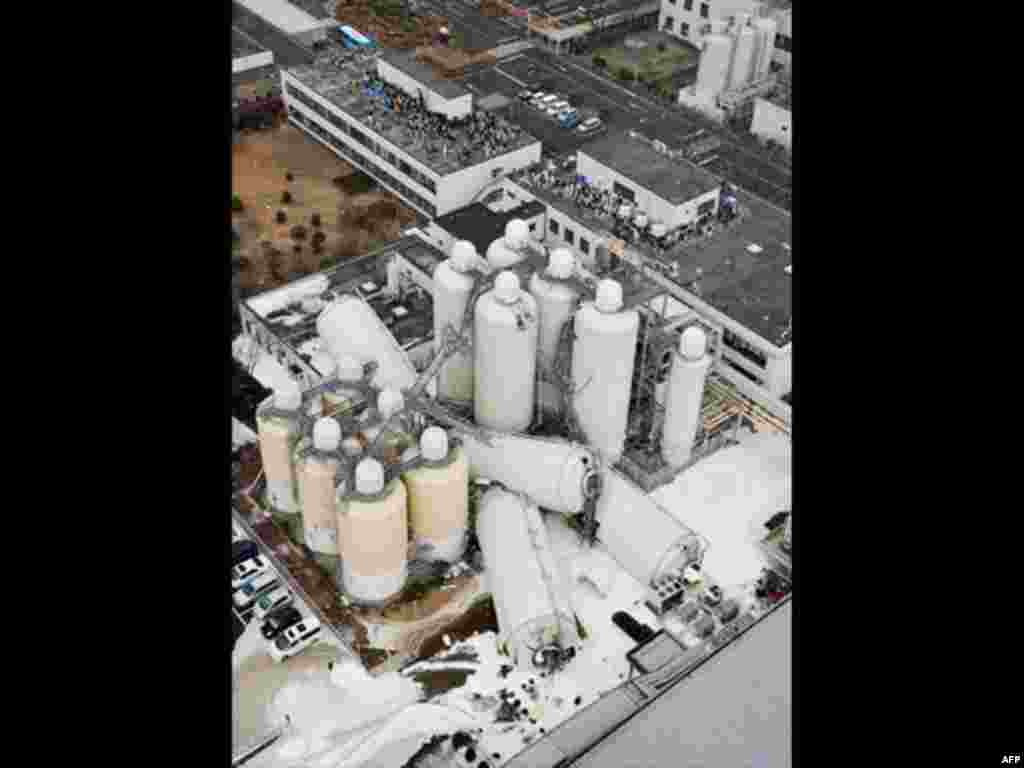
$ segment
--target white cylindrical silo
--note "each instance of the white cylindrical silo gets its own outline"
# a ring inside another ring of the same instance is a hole
[[[572,276],[575,266],[575,256],[567,249],[554,249],[550,256],[550,263],[543,274],[534,273],[530,282],[530,292],[536,300],[539,319],[538,360],[541,370],[549,376],[553,368],[559,341],[564,325],[571,317],[579,297],[578,289],[564,281]],[[555,383],[543,379],[538,383],[537,400],[542,410],[554,413],[560,412],[563,405],[561,391]]]
[[[640,488],[614,469],[605,466],[602,476],[602,489],[596,512],[599,525],[597,536],[608,552],[626,572],[646,587],[663,574],[680,569],[689,563],[701,562],[706,544],[697,534],[684,526],[666,509],[655,502]]]
[[[468,464],[464,450],[457,444],[449,444],[447,433],[439,427],[428,427],[421,437],[422,465],[405,473],[403,477],[408,493],[409,522],[413,535],[418,557],[428,560],[455,562],[461,558],[465,550],[468,515]]]
[[[338,422],[330,418],[321,418],[314,423],[312,438],[299,441],[295,454],[298,499],[301,509],[304,540],[307,547],[312,551],[314,559],[329,573],[334,574],[339,564],[339,555],[336,512],[336,490],[342,462],[339,452],[342,434]]]
[[[493,289],[483,294],[477,301],[474,314],[474,376],[475,384],[474,413],[477,424],[486,428],[509,432],[520,432],[528,427],[533,418],[538,331],[536,299],[520,289],[518,277],[514,273],[506,271],[498,275]]]
[[[575,340],[572,357],[573,399],[577,419],[589,446],[599,452],[602,458],[611,465],[621,457],[627,430],[628,412],[640,317],[635,310],[622,311],[622,286],[614,280],[602,280],[598,285],[595,301],[584,303],[575,316]]]
[[[527,257],[525,245],[529,237],[528,225],[521,219],[512,219],[506,225],[504,237],[493,242],[488,248],[486,255],[486,260],[492,270],[500,270],[521,262]]]
[[[755,61],[755,45],[756,35],[754,29],[748,26],[741,26],[736,33],[732,63],[730,71],[729,84],[729,89],[736,89],[748,83],[751,78]]]
[[[343,515],[344,531],[340,538],[342,545],[342,580],[345,590],[356,603],[378,605],[396,595],[403,589],[407,574],[408,537],[407,492],[404,484],[398,477],[385,485],[384,467],[379,462],[371,458],[362,460],[356,467],[354,491],[347,497]]]
[[[727,88],[729,68],[732,56],[733,38],[725,34],[712,34],[704,37],[703,42],[703,51],[700,58],[698,69],[696,85],[697,90],[717,94]]]
[[[266,500],[273,518],[288,530],[289,535],[297,535],[299,511],[294,470],[294,450],[302,435],[301,393],[295,384],[289,387],[281,389],[258,406],[256,417],[258,438],[263,471],[266,478]]]
[[[514,665],[531,663],[537,649],[557,643],[564,648],[577,646],[580,642],[568,587],[552,555],[543,519],[538,508],[517,494],[496,488],[486,492],[481,500],[477,523],[477,532],[492,590],[498,623],[498,647],[506,649]]]
[[[690,459],[692,448],[701,423],[701,410],[706,379],[712,361],[706,350],[707,344],[706,336],[701,329],[692,326],[684,331],[679,343],[679,354],[674,357],[665,404],[665,417],[662,438],[662,456],[666,463],[674,467],[680,467]]]
[[[371,384],[379,388],[390,387],[409,389],[416,383],[417,374],[407,354],[371,307],[359,297],[346,294],[330,304],[322,311],[317,320],[317,331],[336,361],[347,355],[353,357],[361,362],[376,361],[378,366]]]
[[[594,453],[586,446],[560,439],[497,434],[488,436],[494,447],[485,444],[468,435],[463,438],[463,445],[469,464],[471,478],[479,477],[498,482],[511,489],[529,496],[533,502],[546,509],[568,515],[580,513],[587,498],[594,495],[598,488],[597,463]]]
[[[453,245],[450,257],[436,268],[433,276],[434,286],[433,304],[435,349],[440,350],[445,337],[444,330],[449,325],[456,331],[461,328],[464,313],[475,283],[472,270],[478,261],[478,256],[472,242],[458,241]],[[437,380],[437,394],[439,398],[463,402],[472,401],[474,393],[473,364],[472,352],[455,353],[441,368]]]
[[[774,51],[778,23],[772,18],[763,17],[755,20],[754,25],[757,37],[757,52],[754,70],[754,79],[760,79],[768,75]]]

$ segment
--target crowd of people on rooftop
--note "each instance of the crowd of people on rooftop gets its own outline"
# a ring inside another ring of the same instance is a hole
[[[403,121],[419,140],[426,142],[443,142],[447,151],[457,152],[464,163],[472,159],[474,150],[479,148],[487,159],[504,152],[518,135],[518,129],[493,113],[473,110],[464,117],[454,118],[429,109],[422,91],[417,96],[413,96],[382,79],[374,71],[366,71],[357,86],[364,94],[386,111],[402,115]]]

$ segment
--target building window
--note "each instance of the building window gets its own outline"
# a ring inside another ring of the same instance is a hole
[[[565,241],[572,245],[574,244],[574,231],[567,227],[564,233],[564,237]]]
[[[581,237],[579,243],[579,247],[580,251],[584,254],[589,254],[589,241],[585,238]]]
[[[684,10],[688,11],[692,11],[693,1],[694,0],[684,0]]]
[[[689,23],[681,22],[680,27],[680,34],[685,37],[689,37],[690,31],[690,27]]]
[[[676,5],[676,0],[669,0],[669,3],[673,5]]]
[[[536,228],[536,224],[535,222],[529,224],[529,231],[531,232],[535,232]]]
[[[558,235],[559,233],[559,226],[557,221],[551,220],[549,223],[549,230],[551,234]]]
[[[671,16],[666,16],[663,28],[666,31],[674,31],[674,18]]]
[[[709,17],[709,7],[708,3],[701,3],[700,10],[700,14],[701,18],[708,19]]]

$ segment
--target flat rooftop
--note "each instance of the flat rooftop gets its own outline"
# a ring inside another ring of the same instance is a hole
[[[359,290],[374,308],[377,291],[364,291],[359,288],[369,282],[381,290],[387,283],[386,266],[391,256],[398,252],[415,263],[439,263],[447,257],[441,251],[416,235],[409,235],[393,242],[377,251],[343,263],[337,266],[252,297],[244,302],[250,309],[258,314],[277,339],[305,358],[310,358],[308,343],[317,338],[316,321],[319,310],[305,312],[299,304],[302,298],[310,298],[313,294],[303,290],[305,285],[318,285],[324,290],[317,291],[315,295],[323,301],[330,301],[338,295]],[[424,336],[428,332],[421,329],[427,326],[432,334],[432,320],[423,325],[423,307],[411,306],[409,315],[390,329],[403,345],[415,340],[416,335]]]
[[[720,187],[720,182],[716,177],[686,160],[672,158],[655,150],[644,140],[631,138],[627,133],[610,133],[582,147],[579,151],[623,175],[653,193],[675,205],[679,205]]]
[[[264,46],[234,26],[232,28],[232,55],[234,59],[248,57],[267,50]]]
[[[311,64],[285,70],[294,78],[364,127],[390,142],[442,177],[538,142],[518,126],[493,113],[487,113],[493,121],[492,138],[498,140],[500,149],[489,158],[479,139],[468,125],[447,124],[453,139],[447,141],[421,119],[422,115],[415,109],[393,112],[386,104],[388,90],[398,92],[388,86],[385,96],[369,96],[361,88],[365,76],[366,62],[358,59],[334,64],[321,57]],[[474,111],[474,116],[483,119],[483,113]]]
[[[489,246],[496,240],[504,236],[505,228],[509,221],[517,218],[528,219],[546,211],[545,205],[538,201],[526,203],[502,213],[495,212],[482,203],[475,203],[437,218],[433,222],[457,239],[472,241],[479,254],[485,254]]]
[[[302,9],[286,0],[234,0],[239,4],[285,33],[291,35],[299,34],[322,27],[321,22]]]
[[[778,347],[788,345],[792,305],[792,278],[784,269],[792,263],[791,242],[792,224],[788,214],[741,191],[737,196],[744,214],[726,229],[718,232],[709,239],[680,243],[662,253],[642,240],[628,245],[650,259],[666,264],[678,263],[678,284],[741,325]],[[538,198],[597,234],[611,235],[613,219],[579,205],[570,197],[565,197],[553,188],[545,188],[532,181],[534,170],[526,169],[512,179]],[[561,171],[556,173],[568,184],[575,178],[575,171]]]
[[[380,58],[397,69],[421,83],[430,90],[446,99],[456,99],[471,93],[462,83],[438,76],[433,67],[416,59],[415,50],[387,50],[381,54]]]
[[[536,15],[545,15],[565,20],[571,25],[571,19],[581,7],[592,17],[598,19],[629,9],[650,5],[658,6],[658,0],[545,0],[530,5],[531,12]]]

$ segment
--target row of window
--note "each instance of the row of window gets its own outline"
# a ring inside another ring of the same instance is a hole
[[[726,329],[723,333],[723,341],[726,346],[733,350],[763,369],[767,367],[767,358],[752,346],[736,335]]]
[[[775,47],[783,51],[791,53],[792,51],[792,37],[784,34],[777,34],[775,40]]]
[[[389,188],[402,198],[413,204],[433,219],[438,214],[434,205],[383,168],[355,151],[345,143],[306,116],[300,110],[292,109],[289,116],[291,120],[309,131],[337,150],[348,162],[367,173]]]
[[[674,32],[674,18],[671,16],[666,16],[663,29],[669,32]],[[681,22],[680,25],[679,34],[684,37],[689,37],[690,31],[690,25],[685,22]]]
[[[344,120],[338,115],[290,84],[286,84],[285,88],[289,95],[317,113],[340,131],[351,136],[368,149],[417,183],[429,190],[433,195],[437,193],[436,182],[426,174],[408,163],[403,159],[397,156],[386,147],[375,141],[363,131]]]
[[[563,239],[570,245],[575,245],[575,232],[568,226],[564,228]],[[551,235],[558,236],[560,228],[558,221],[550,218],[548,228]],[[579,240],[579,249],[584,255],[589,254],[590,245],[588,240],[581,236]]]
[[[709,10],[709,3],[702,3],[701,5],[700,14],[702,18],[708,18]],[[685,11],[692,11],[693,5],[693,0],[684,0],[683,7]],[[677,0],[669,0],[670,5],[676,5]]]

